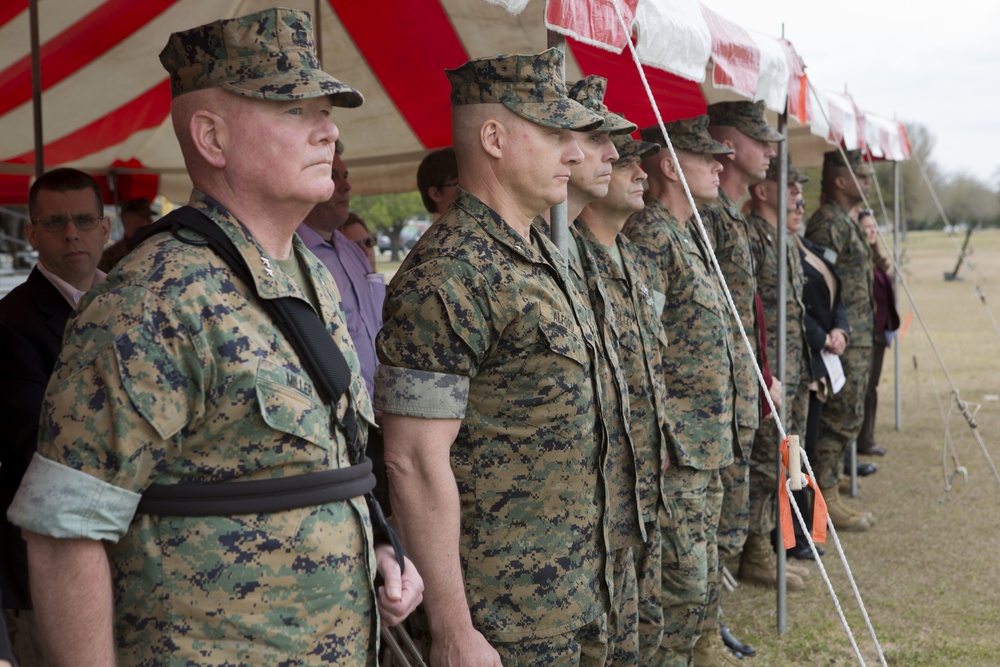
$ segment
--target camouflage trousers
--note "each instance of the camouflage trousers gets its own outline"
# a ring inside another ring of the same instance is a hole
[[[776,524],[778,483],[777,463],[780,457],[780,436],[774,419],[763,420],[755,438],[755,446],[752,452],[749,473],[749,534],[769,534]],[[793,393],[786,392],[784,399],[785,405],[786,420],[782,425],[786,434],[795,434],[800,436],[800,446],[805,447],[804,437],[809,401],[809,379],[807,375],[798,385]],[[811,465],[816,466],[816,461],[810,461]]]
[[[638,663],[639,644],[638,629],[638,596],[635,551],[638,547],[628,547],[612,551],[609,561],[611,566],[612,584],[611,606],[607,621],[608,631],[608,665],[632,666]]]
[[[603,613],[600,617],[573,631],[545,638],[529,638],[509,643],[497,643],[493,646],[498,652],[504,667],[602,667],[607,663],[609,642],[607,617]]]
[[[850,345],[840,358],[843,366],[846,380],[844,385],[839,392],[829,397],[822,411],[816,455],[817,461],[813,465],[821,488],[827,489],[836,485],[843,466],[844,453],[859,434],[863,423],[865,400],[870,374],[872,347],[861,347]]]
[[[716,534],[722,503],[722,486],[718,469],[700,470],[684,466],[672,466],[665,473],[666,505],[659,513],[661,531],[662,563],[663,638],[653,664],[659,667],[686,667],[690,661],[695,643],[701,634],[711,587],[718,586],[719,565]]]
[[[662,640],[664,620],[662,602],[662,550],[660,525],[658,521],[650,521],[645,524],[647,540],[643,545],[635,549],[635,559],[638,594],[638,625],[639,665],[654,665],[654,660]]]
[[[742,445],[743,457],[737,457],[733,464],[719,470],[723,491],[723,498],[718,529],[718,548],[720,560],[724,560],[740,553],[746,540],[747,532],[749,504],[748,485],[748,474],[756,431],[740,426],[739,431],[739,440]]]
[[[720,565],[717,570],[716,582],[710,587],[705,621],[703,631],[717,629],[720,615],[721,591],[721,564],[738,555],[746,542],[749,519],[749,488],[748,483],[750,460],[753,451],[755,430],[739,427],[739,440],[742,445],[743,457],[737,457],[733,464],[720,470],[720,476],[723,493],[721,510],[717,532],[717,546]]]

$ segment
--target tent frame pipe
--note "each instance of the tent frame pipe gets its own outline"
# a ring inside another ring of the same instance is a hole
[[[894,190],[893,251],[893,266],[897,268],[893,276],[895,302],[894,307],[898,306],[899,282],[899,262],[900,258],[899,239],[899,232],[901,224],[902,212],[901,200],[902,196],[902,164],[896,160],[893,167]],[[895,414],[895,428],[897,432],[902,431],[901,386],[901,359],[900,342],[897,336],[896,343],[893,347],[894,351],[894,392]]]
[[[788,144],[787,109],[778,117],[778,130],[785,138],[778,146],[779,162],[777,244],[777,320],[776,362],[778,380],[785,386],[787,367],[786,361],[787,353],[786,326],[787,314],[786,302],[787,294],[787,218]],[[779,635],[785,635],[787,630],[786,552],[781,546],[783,542],[780,520],[776,525],[776,542],[779,546],[776,550],[777,573],[776,608],[776,628]],[[781,423],[787,425],[788,404],[783,399],[779,411]],[[776,461],[776,479],[781,480],[781,456]],[[758,325],[763,328],[766,324],[762,322]]]
[[[32,76],[32,100],[33,116],[35,171],[35,177],[39,178],[45,171],[42,114],[42,101],[39,28],[37,0],[29,0],[29,22]]]
[[[564,266],[568,265],[569,232],[568,228],[569,222],[567,218],[568,214],[568,206],[566,200],[550,208],[550,233],[552,242],[560,252],[564,262]],[[565,37],[549,29],[547,33],[547,48],[557,48],[565,55]],[[565,57],[563,57],[562,75],[565,80]]]

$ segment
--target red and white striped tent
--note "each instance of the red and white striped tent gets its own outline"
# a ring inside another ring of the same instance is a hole
[[[707,103],[725,99],[762,99],[773,113],[788,109],[792,156],[798,165],[815,164],[828,139],[853,148],[865,143],[874,157],[898,160],[909,156],[905,133],[899,123],[859,112],[848,96],[820,94],[811,87],[791,43],[742,29],[692,0],[287,0],[283,3],[316,13],[324,68],[363,92],[367,102],[358,110],[338,110],[335,117],[344,141],[356,193],[414,190],[416,166],[428,150],[451,144],[449,89],[443,70],[475,57],[503,53],[542,51],[547,45],[547,28],[566,36],[567,80],[594,73],[609,78],[608,105],[643,127],[656,121],[625,38],[633,33],[636,52],[665,121],[702,114]],[[157,56],[170,33],[219,18],[243,15],[275,4],[270,0],[38,0],[44,166],[74,166],[96,174],[119,173],[120,196],[126,197],[156,189],[176,202],[185,200],[190,186],[169,120],[169,86]],[[0,203],[23,203],[34,162],[32,84],[29,0],[5,0],[0,6]],[[631,28],[623,31],[619,15]]]

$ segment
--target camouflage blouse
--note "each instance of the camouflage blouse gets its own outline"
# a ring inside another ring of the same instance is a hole
[[[699,209],[704,225],[715,246],[714,251],[753,350],[752,357],[740,335],[735,316],[723,296],[722,307],[727,313],[733,345],[736,404],[736,417],[738,426],[755,430],[759,425],[760,408],[759,399],[760,386],[754,367],[754,358],[759,356],[759,333],[757,327],[754,295],[757,289],[754,264],[750,252],[746,222],[736,205],[720,188],[718,198]]]
[[[299,359],[252,294],[210,247],[186,243],[162,232],[135,248],[106,282],[89,292],[68,326],[63,350],[46,394],[37,455],[22,485],[13,520],[24,528],[54,536],[106,540],[115,597],[115,630],[120,664],[196,664],[325,664],[342,660],[363,661],[374,631],[373,559],[368,511],[362,498],[275,513],[217,517],[171,517],[134,514],[141,492],[150,484],[266,479],[342,467],[349,464],[344,433],[332,427],[330,408],[321,401]],[[371,406],[330,274],[296,237],[293,248],[317,295],[325,323],[352,370],[350,393],[363,425],[372,418]],[[196,189],[190,202],[223,229],[249,264],[262,298],[304,295],[241,224],[219,204]],[[346,408],[347,394],[337,407],[338,419]]]
[[[804,315],[805,309],[802,298],[804,280],[799,249],[793,237],[788,235],[786,245],[786,289],[785,293],[786,323],[786,356],[784,388],[787,395],[795,392],[801,378],[809,378],[811,374],[810,365],[811,352],[805,337]],[[747,218],[751,253],[756,269],[757,289],[761,299],[764,313],[768,357],[772,362],[772,370],[777,375],[778,315],[778,265],[777,230],[761,217],[753,213]]]
[[[377,340],[376,406],[386,413],[418,417],[463,419],[450,459],[461,501],[460,555],[467,598],[474,624],[489,640],[505,642],[570,632],[604,613],[602,521],[603,491],[599,469],[602,426],[594,403],[599,339],[587,298],[573,286],[558,250],[533,225],[528,242],[480,200],[459,187],[453,207],[428,230],[407,257],[388,288],[383,328]]]
[[[810,240],[835,252],[836,256],[834,263],[841,282],[841,295],[851,327],[849,345],[861,347],[871,347],[874,343],[873,263],[872,252],[863,229],[855,222],[840,204],[830,201],[819,208],[808,221],[806,235]]]
[[[663,354],[667,347],[667,340],[655,304],[652,282],[647,270],[648,265],[634,244],[621,233],[616,240],[622,261],[621,269],[611,255],[583,223],[576,222],[579,235],[587,244],[605,287],[605,291],[615,320],[617,357],[627,385],[629,409],[629,430],[635,453],[638,492],[643,521],[655,521],[660,496],[663,465],[668,462],[665,430],[667,426],[664,379],[662,371]]]
[[[663,352],[664,383],[666,388],[665,408],[668,425],[670,463],[705,470],[723,468],[733,463],[737,450],[734,398],[732,343],[718,281],[710,267],[706,249],[691,223],[679,223],[661,202],[655,200],[628,220],[624,232],[636,245],[650,266],[653,289],[666,297],[661,320],[669,345]]]

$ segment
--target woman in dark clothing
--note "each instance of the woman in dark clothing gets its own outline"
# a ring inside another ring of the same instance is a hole
[[[810,463],[815,462],[820,418],[825,401],[833,392],[829,370],[823,356],[824,350],[838,358],[847,346],[849,327],[845,308],[840,298],[840,282],[833,265],[825,256],[827,250],[797,235],[789,215],[789,230],[791,238],[798,244],[804,276],[803,297],[806,337],[810,348],[812,377],[808,414],[805,433],[805,450]],[[795,521],[796,546],[788,551],[789,556],[800,558],[813,558],[799,523]],[[795,492],[795,500],[811,527],[811,496],[807,491]]]
[[[881,249],[877,237],[878,233],[874,216],[870,209],[862,209],[859,213],[858,222],[868,234],[868,241],[872,248],[874,265],[873,298],[875,305],[875,323],[874,342],[869,382],[865,402],[865,413],[862,428],[857,441],[857,451],[859,455],[883,456],[888,450],[874,441],[874,430],[878,398],[877,391],[885,352],[900,325],[900,320],[895,304],[895,297],[890,273],[891,265]]]

